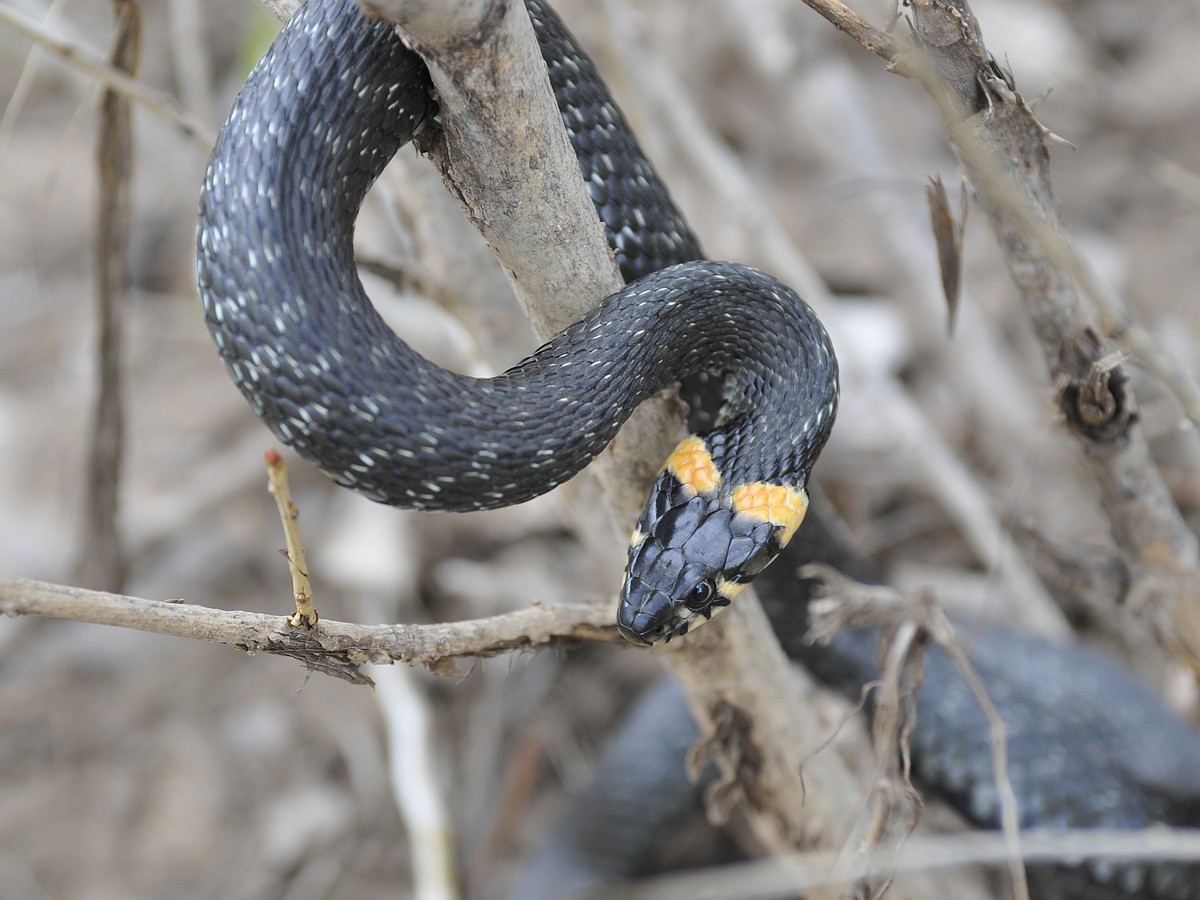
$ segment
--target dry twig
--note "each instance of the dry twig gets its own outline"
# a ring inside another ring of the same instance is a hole
[[[253,654],[262,653],[295,658],[311,669],[356,683],[371,683],[360,668],[364,663],[385,664],[396,662],[424,665],[441,674],[456,671],[451,663],[460,658],[482,657],[580,639],[610,639],[613,635],[611,606],[594,604],[538,606],[486,619],[430,625],[392,625],[370,626],[323,620],[319,629],[297,630],[283,617],[243,611],[229,611],[189,604],[181,600],[161,601],[95,591],[0,574],[0,614],[79,621],[226,644]]]
[[[1017,800],[1008,775],[1007,728],[966,654],[957,643],[952,626],[930,593],[910,600],[888,586],[861,584],[822,564],[810,564],[801,569],[801,577],[814,578],[822,582],[818,597],[810,604],[812,639],[826,642],[848,628],[882,626],[892,632],[872,726],[879,770],[895,777],[896,759],[909,757],[904,735],[911,730],[913,712],[908,708],[920,683],[921,635],[933,641],[952,661],[987,720],[990,728],[994,770],[1003,833],[1010,848],[1009,869],[1015,896],[1028,900],[1028,887],[1021,856]],[[907,769],[902,776],[909,790]],[[876,817],[885,821],[882,811]]]
[[[269,491],[275,500],[285,535],[287,557],[293,586],[296,611],[287,617],[288,623],[295,627],[315,628],[318,622],[318,615],[313,605],[312,591],[304,549],[299,530],[299,511],[291,497],[286,464],[282,456],[273,448],[265,453]]]
[[[680,897],[703,897],[707,900],[759,900],[770,897],[793,896],[830,883],[835,859],[830,851],[817,851],[657,878],[635,885],[623,885],[619,891],[597,893],[594,900],[673,900]],[[1028,830],[1020,833],[1022,860],[1027,863],[1054,863],[1109,859],[1134,860],[1200,860],[1200,832],[1183,829],[1154,828],[1129,831],[1101,830]],[[898,861],[885,850],[870,853],[865,865],[869,877],[980,865],[997,866],[1009,862],[1011,849],[1005,835],[985,832],[916,836],[907,843],[905,853]]]

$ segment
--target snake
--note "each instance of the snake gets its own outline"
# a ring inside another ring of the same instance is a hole
[[[363,16],[349,0],[308,0],[247,79],[214,148],[199,202],[197,273],[204,316],[221,358],[253,410],[280,439],[342,484],[380,502],[416,509],[483,510],[527,500],[569,479],[602,450],[639,401],[671,384],[709,380],[719,386],[717,409],[668,456],[634,529],[617,618],[619,632],[639,645],[668,641],[713,616],[782,553],[806,516],[808,478],[833,424],[838,398],[837,364],[828,335],[810,308],[782,283],[750,267],[705,259],[698,241],[639,147],[590,60],[543,0],[525,2],[581,173],[627,285],[519,364],[494,379],[473,379],[436,367],[399,340],[372,306],[354,270],[353,224],[366,192],[391,157],[413,138],[437,138],[438,107],[426,68],[389,25]],[[1056,647],[997,629],[979,636],[971,657],[1015,735],[1011,773],[1026,825],[1138,827],[1155,822],[1200,825],[1200,740],[1132,679],[1082,651]],[[611,751],[613,777],[584,795],[579,818],[587,827],[555,832],[583,871],[601,853],[604,875],[625,874],[632,858],[689,805],[696,792],[679,761],[697,734],[678,693],[655,691]],[[982,827],[998,827],[987,725],[936,649],[931,649],[913,737],[914,763],[925,785]],[[848,635],[821,653],[804,643],[805,596],[786,564],[768,570],[763,601],[785,649],[831,683],[856,691],[878,676],[873,634]],[[1066,874],[1119,896],[1195,898],[1200,878],[1194,867],[1166,863],[1062,867]],[[562,896],[567,877],[556,867],[551,896]]]
[[[437,136],[438,108],[426,66],[388,23],[365,16],[350,0],[309,0],[285,27],[243,85],[213,149],[201,192],[197,244],[197,276],[204,317],[222,361],[254,412],[282,441],[342,485],[382,503],[420,510],[469,511],[512,505],[545,493],[578,473],[608,444],[639,403],[676,383],[715,385],[716,408],[707,411],[711,426],[686,436],[667,457],[634,528],[617,613],[619,633],[641,646],[668,642],[726,607],[790,540],[808,508],[807,479],[833,427],[839,391],[837,363],[830,337],[815,313],[790,287],[751,266],[707,259],[587,57],[551,9],[539,0],[526,3],[571,143],[626,285],[512,368],[493,378],[472,378],[435,365],[398,338],[371,303],[354,267],[353,226],[367,191],[401,146]]]

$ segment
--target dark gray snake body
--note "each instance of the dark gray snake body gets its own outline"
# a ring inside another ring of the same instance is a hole
[[[713,427],[681,444],[651,490],[630,551],[618,622],[623,634],[641,644],[667,640],[721,610],[786,544],[804,512],[808,476],[833,424],[838,392],[836,359],[824,327],[800,297],[772,277],[746,266],[696,259],[699,248],[583,54],[546,6],[529,3],[584,176],[629,284],[513,368],[493,379],[469,378],[426,361],[392,332],[370,302],[354,268],[353,223],[369,187],[401,145],[434,128],[436,108],[424,64],[384,22],[365,18],[350,0],[313,0],[297,13],[252,73],[217,140],[200,199],[197,271],[206,320],[225,365],[256,414],[284,441],[339,482],[381,502],[417,509],[466,510],[494,508],[528,500],[570,479],[604,448],[638,404],[674,382],[713,377],[723,388]]]
[[[365,191],[401,143],[435,126],[436,109],[424,67],[384,23],[365,21],[347,0],[312,0],[251,78],[215,150],[201,204],[198,271],[206,318],[228,369],[256,412],[281,438],[344,483],[380,500],[413,507],[476,508],[518,502],[568,478],[607,442],[637,399],[708,366],[720,380],[737,371],[743,396],[723,417],[738,430],[708,434],[705,449],[733,484],[788,477],[801,487],[832,423],[837,381],[826,336],[802,302],[781,284],[744,267],[700,261],[700,248],[644,157],[587,58],[540,0],[528,2],[583,175],[630,287],[498,380],[474,381],[433,367],[396,338],[366,299],[355,273],[350,226]],[[1200,741],[1133,682],[1085,655],[1002,634],[980,640],[973,658],[1012,730],[1012,775],[1026,825],[1136,827],[1157,821],[1195,825],[1200,785]],[[616,755],[625,762],[626,788],[603,786],[585,811],[591,830],[560,829],[556,840],[585,867],[589,840],[608,877],[625,874],[648,829],[691,803],[677,750],[693,734],[676,701],[660,701]],[[987,728],[936,652],[931,655],[913,746],[925,782],[986,828],[997,824]],[[664,528],[655,571],[677,588],[690,585],[691,552],[732,557],[735,538],[708,539],[714,520],[727,530],[734,513],[713,499],[698,512],[679,499],[691,486],[678,481],[649,503],[645,525]],[[764,592],[784,644],[832,680],[855,686],[874,676],[873,646],[862,636],[849,636],[821,656],[801,644],[803,606],[789,572],[777,573]],[[1195,870],[1164,864],[1089,872],[1132,894],[1174,898],[1200,897]],[[640,641],[680,632],[677,621],[640,608],[622,623]],[[585,392],[563,372],[562,361],[587,358],[606,374]],[[612,347],[654,327],[657,342],[632,359],[613,360]],[[754,546],[726,575],[748,581],[766,564]],[[466,433],[520,437],[465,447],[449,438]],[[784,356],[806,347],[801,363],[761,353],[765,333]],[[695,331],[689,322],[732,315],[724,329]],[[766,445],[792,447],[782,461],[769,462]],[[666,737],[654,737],[655,723],[683,722]],[[645,558],[649,540],[633,549]]]

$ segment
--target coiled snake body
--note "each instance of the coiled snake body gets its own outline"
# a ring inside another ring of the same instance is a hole
[[[468,378],[433,365],[399,340],[369,303],[353,265],[352,226],[366,191],[396,150],[433,124],[436,111],[425,67],[385,23],[366,19],[349,0],[311,0],[289,23],[244,86],[214,149],[200,204],[198,276],[205,317],[225,364],[257,415],[284,441],[340,482],[382,502],[419,509],[465,510],[497,507],[527,500],[569,479],[603,449],[638,403],[671,383],[705,374],[720,380],[724,401],[711,430],[684,440],[666,462],[634,533],[618,619],[623,634],[642,644],[668,639],[723,608],[784,547],[804,515],[808,474],[830,431],[837,402],[837,368],[829,338],[810,308],[788,287],[751,267],[696,259],[699,248],[582,53],[549,9],[532,0],[528,4],[581,166],[629,285],[512,369],[493,379]]]

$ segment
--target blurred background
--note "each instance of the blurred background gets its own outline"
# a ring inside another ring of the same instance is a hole
[[[950,334],[924,198],[928,177],[941,174],[958,209],[958,170],[928,98],[793,0],[556,1],[556,7],[597,62],[711,256],[763,265],[788,279],[829,318],[846,368],[845,403],[816,480],[865,548],[902,587],[934,586],[948,607],[1041,628],[1021,547],[1039,539],[1112,552],[1093,484],[1057,421],[1042,359],[980,209],[966,222],[964,295]],[[266,491],[261,455],[274,439],[252,416],[222,369],[203,324],[194,285],[194,218],[207,150],[167,122],[135,105],[128,294],[119,300],[124,451],[119,484],[119,586],[81,572],[90,432],[96,393],[97,88],[87,76],[0,27],[0,569],[24,576],[257,612],[286,613],[291,595],[276,512]],[[396,691],[360,688],[215,645],[74,623],[0,619],[0,898],[407,896],[411,877],[406,835],[391,795],[385,726]],[[1192,370],[1200,359],[1200,73],[1200,3],[1195,0],[976,0],[986,43],[1053,133],[1053,177],[1075,246],[1121,294],[1141,323]],[[520,508],[478,515],[422,515],[380,508],[337,489],[301,461],[288,457],[322,617],[365,622],[447,621],[559,601],[606,601],[619,586],[621,556],[578,539],[599,514],[589,486],[576,484]],[[584,781],[609,723],[660,673],[653,655],[614,643],[489,659],[444,678],[413,670],[406,679],[426,703],[463,881],[471,897],[503,896],[562,792]],[[514,363],[534,346],[480,241],[472,241],[427,165],[409,149],[368,202],[359,230],[370,290],[407,339],[445,364],[480,374]],[[144,0],[139,77],[175,96],[215,134],[236,90],[277,26],[250,1]],[[1168,397],[1134,369],[1142,421],[1176,501],[1194,524],[1200,499],[1195,436]],[[109,3],[5,3],[43,22],[45,31],[106,54],[113,35]],[[983,507],[999,538],[967,529],[944,487],[952,474]],[[1142,667],[1180,709],[1193,701],[1185,680],[1159,657]],[[930,465],[930,441],[958,468]],[[858,8],[882,25],[889,10]]]

